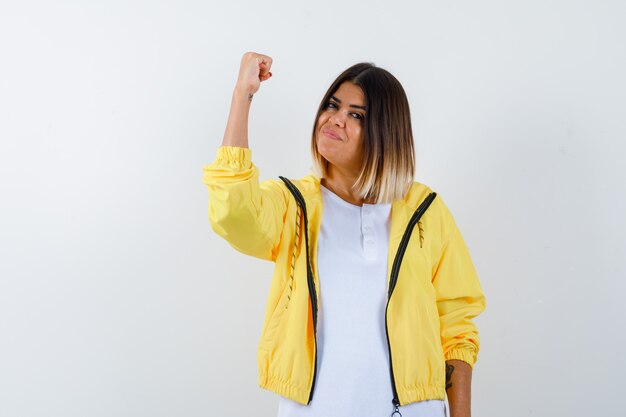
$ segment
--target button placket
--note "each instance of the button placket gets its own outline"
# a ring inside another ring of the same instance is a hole
[[[367,207],[362,207],[362,226],[363,242],[364,254],[365,258],[370,259],[375,259],[376,255],[376,246],[375,235],[372,222],[371,215],[372,214],[371,209]]]

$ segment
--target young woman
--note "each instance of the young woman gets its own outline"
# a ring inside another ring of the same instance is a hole
[[[415,158],[408,100],[398,80],[387,71],[365,62],[346,69],[330,86],[318,108],[312,132],[311,149],[315,172],[294,181],[283,177],[259,182],[259,169],[252,163],[248,140],[248,111],[261,83],[271,77],[272,58],[250,51],[243,55],[223,141],[213,162],[204,166],[204,180],[209,192],[209,218],[212,229],[240,252],[276,263],[258,349],[259,385],[280,395],[279,417],[314,416],[415,416],[444,417],[446,393],[452,417],[469,417],[471,374],[479,348],[478,330],[471,320],[485,309],[485,299],[467,248],[450,211],[436,192],[413,179]],[[289,156],[288,143],[276,152],[277,158]]]

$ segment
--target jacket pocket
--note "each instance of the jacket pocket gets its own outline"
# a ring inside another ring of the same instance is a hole
[[[289,252],[288,271],[288,279],[284,291],[286,294],[286,300],[284,300],[284,293],[281,297],[279,304],[279,308],[283,309],[287,309],[290,304],[291,298],[295,289],[296,280],[295,279],[296,267],[297,261],[301,251],[303,242],[302,237],[303,232],[302,227],[302,212],[300,207],[298,204],[296,211],[296,220],[294,240]]]
[[[288,283],[284,284],[281,290],[281,294],[268,320],[261,337],[261,344],[265,344],[269,343],[273,340],[280,325],[283,316],[286,312],[290,297],[290,289]]]
[[[283,270],[286,275],[282,284],[280,296],[274,306],[262,338],[263,341],[270,341],[275,335],[284,315],[291,305],[292,298],[296,289],[296,271],[298,259],[303,243],[301,225],[302,220],[300,207],[298,207],[296,217],[296,226],[293,239],[290,246],[287,250],[289,255],[282,260],[280,266],[277,264],[276,268]]]

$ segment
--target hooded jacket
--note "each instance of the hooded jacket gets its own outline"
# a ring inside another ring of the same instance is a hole
[[[220,145],[214,162],[203,166],[203,180],[209,192],[209,221],[212,229],[239,252],[275,263],[257,355],[259,386],[302,404],[310,404],[314,395],[317,355],[316,332],[319,286],[317,266],[317,240],[322,219],[323,205],[319,177],[311,174],[294,181],[284,178],[259,181],[259,168],[252,163],[250,148]],[[473,367],[479,350],[478,330],[472,320],[485,309],[485,298],[465,242],[449,210],[440,197],[424,184],[414,181],[405,198],[392,202],[388,257],[388,299],[385,316],[390,363],[390,375],[395,405],[404,405],[417,401],[445,398],[445,360],[460,359]]]

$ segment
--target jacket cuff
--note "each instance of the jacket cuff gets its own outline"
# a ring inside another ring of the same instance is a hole
[[[230,146],[219,146],[217,149],[215,164],[224,166],[236,171],[247,170],[252,167],[251,156],[251,149],[242,147]]]
[[[476,354],[473,350],[465,348],[455,348],[450,350],[444,354],[446,361],[451,360],[460,360],[465,362],[469,364],[472,369],[476,361]]]

